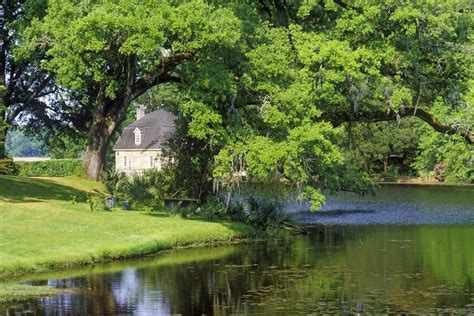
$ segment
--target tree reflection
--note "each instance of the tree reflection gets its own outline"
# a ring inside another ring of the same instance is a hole
[[[116,272],[93,274],[80,277],[49,281],[50,285],[59,288],[80,288],[78,294],[66,294],[29,303],[16,309],[9,307],[9,312],[30,308],[41,314],[116,314],[125,313],[152,314],[215,315],[263,313],[268,314],[286,314],[290,312],[312,313],[319,312],[350,313],[364,312],[369,313],[454,312],[463,313],[474,312],[470,306],[474,293],[472,284],[474,269],[474,250],[471,245],[474,235],[473,226],[335,226],[331,227],[316,227],[310,235],[303,237],[283,236],[279,239],[228,248],[210,249],[184,253],[185,258],[154,261]]]

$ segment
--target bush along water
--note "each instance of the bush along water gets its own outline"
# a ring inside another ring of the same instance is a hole
[[[225,216],[229,219],[246,223],[258,229],[258,230],[267,232],[281,228],[293,231],[299,234],[303,234],[308,233],[302,226],[296,225],[293,216],[285,210],[288,201],[297,198],[298,194],[275,183],[249,182],[239,185],[237,190],[229,191],[230,189],[217,193],[217,198],[221,203],[225,205]]]
[[[285,211],[285,203],[279,199],[275,198],[274,199],[264,196],[252,196],[232,203],[228,208],[226,214],[232,219],[244,222],[262,231],[266,231],[281,228],[297,228],[293,223],[292,216]]]
[[[132,209],[167,213],[185,218],[194,217],[210,221],[221,220],[230,220],[246,223],[262,231],[267,231],[279,228],[295,228],[291,215],[286,212],[284,198],[268,192],[280,192],[272,190],[265,191],[252,189],[251,193],[246,192],[229,203],[221,196],[217,195],[208,197],[206,201],[200,203],[190,202],[185,198],[181,201],[177,198],[171,199],[173,202],[165,205],[166,197],[174,196],[175,192],[170,192],[173,187],[173,178],[164,171],[158,171],[154,169],[148,169],[144,173],[126,177],[123,173],[109,171],[103,172],[101,178],[110,196],[118,199],[118,205],[131,201]],[[99,199],[93,195],[88,200],[92,210],[108,210],[110,206],[101,202],[105,198]]]

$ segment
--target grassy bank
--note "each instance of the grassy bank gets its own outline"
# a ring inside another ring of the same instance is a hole
[[[419,185],[423,185],[444,186],[474,186],[474,184],[464,183],[453,183],[441,182],[437,180],[432,177],[424,177],[404,176],[400,176],[393,179],[387,180],[379,179],[378,184],[396,184]]]
[[[87,180],[72,177],[60,178],[31,178],[0,176],[0,280],[6,281],[10,277],[22,274],[42,272],[57,268],[82,265],[115,259],[142,255],[181,246],[192,246],[233,240],[254,234],[254,230],[245,224],[226,222],[208,222],[133,211],[91,212],[85,201],[85,195],[88,190],[103,190],[100,184]]]

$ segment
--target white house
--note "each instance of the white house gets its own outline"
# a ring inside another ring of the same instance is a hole
[[[125,127],[120,137],[114,146],[116,171],[121,171],[129,175],[140,173],[147,169],[154,168],[160,170],[166,161],[162,156],[162,149],[170,135],[174,133],[176,129],[175,124],[176,117],[171,113],[163,110],[158,110],[145,115],[145,107],[140,105],[137,109],[137,120],[133,123]]]

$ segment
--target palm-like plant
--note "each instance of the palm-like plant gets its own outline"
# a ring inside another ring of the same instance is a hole
[[[126,176],[123,172],[119,172],[115,170],[111,169],[110,169],[102,171],[101,174],[101,181],[105,186],[109,194],[113,197],[115,197],[123,181],[126,177]]]

